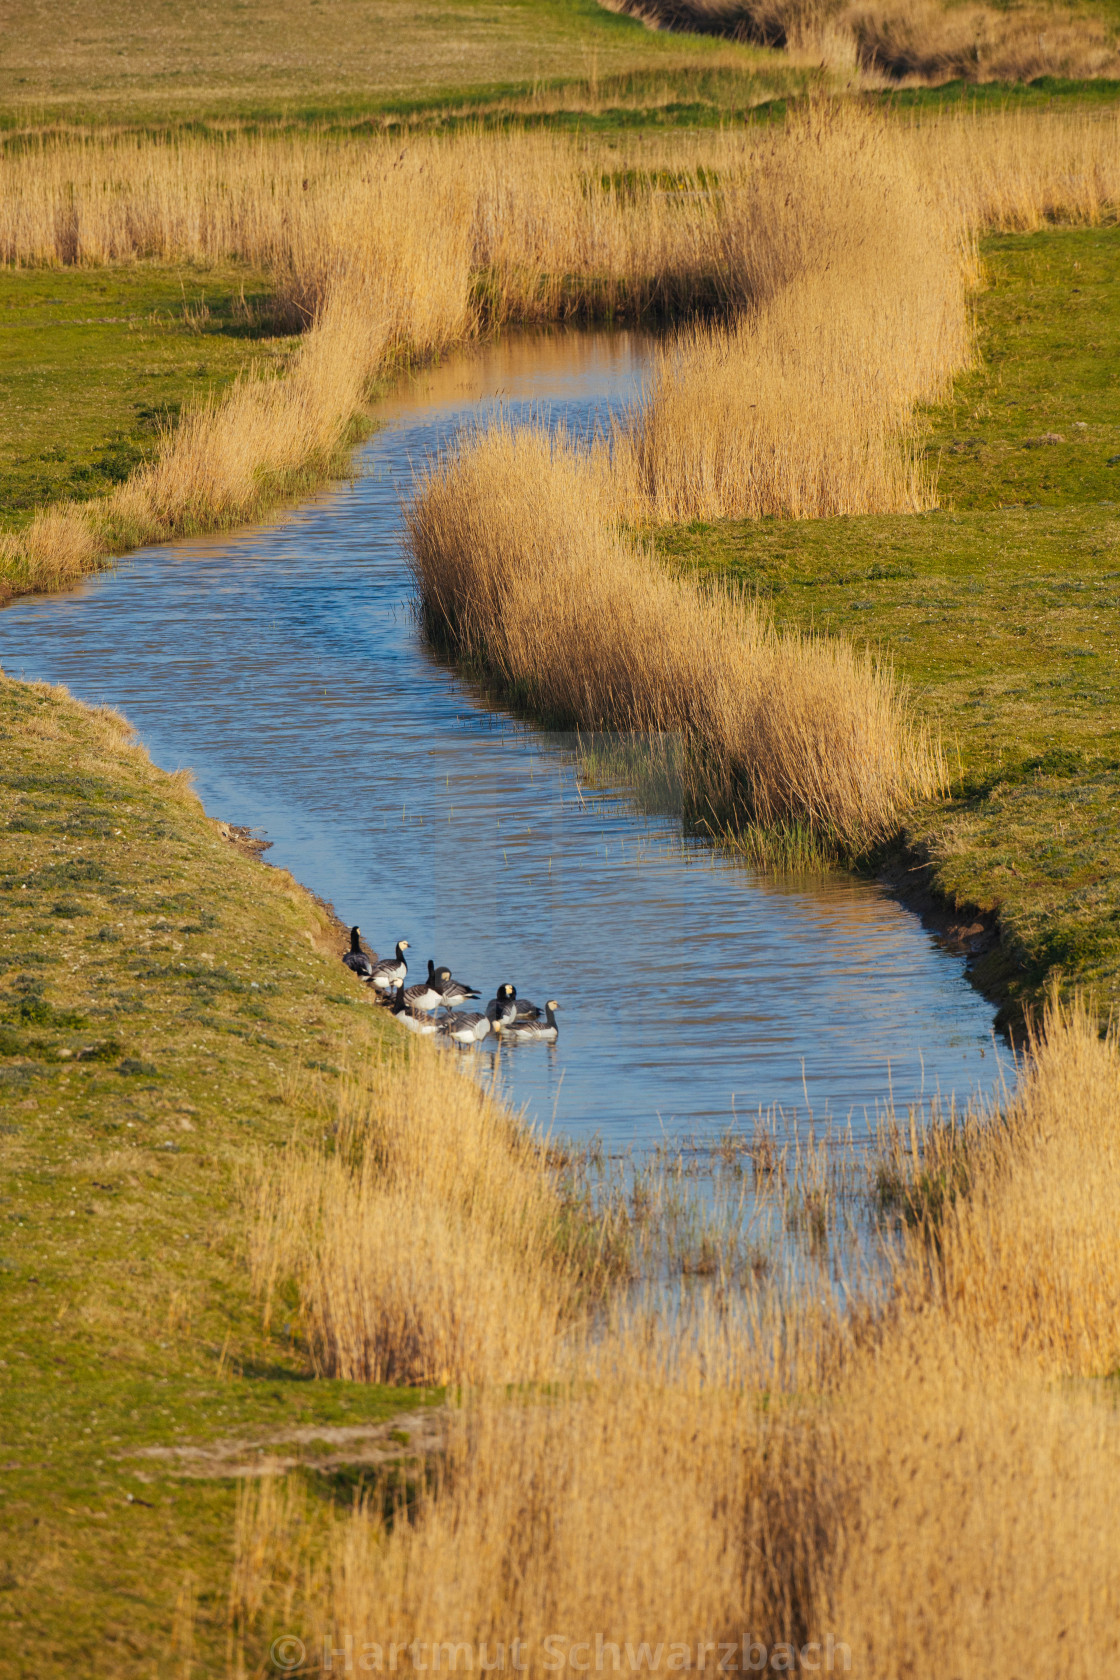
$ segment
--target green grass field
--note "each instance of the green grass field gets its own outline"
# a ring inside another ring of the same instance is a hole
[[[999,911],[1004,943],[978,966],[978,976],[1012,1007],[1034,995],[1052,965],[1098,989],[1103,1005],[1120,1001],[1120,696],[1117,639],[1120,587],[1120,229],[1114,227],[992,238],[984,245],[989,284],[977,300],[980,364],[956,386],[951,403],[927,415],[923,446],[931,467],[939,467],[943,511],[918,516],[861,517],[798,523],[771,520],[696,526],[659,534],[660,550],[672,561],[734,577],[769,599],[779,622],[865,639],[889,656],[945,739],[957,797],[916,817],[908,839],[933,861],[933,884],[951,900]]]
[[[0,437],[0,524],[17,527],[41,504],[68,498],[83,500],[101,494],[123,478],[155,449],[162,429],[175,422],[184,404],[197,403],[252,365],[282,365],[292,341],[277,335],[270,311],[268,286],[261,275],[228,267],[204,270],[138,264],[122,268],[0,269],[0,403],[7,421]]]
[[[226,839],[172,781],[86,710],[59,695],[0,679],[0,1159],[0,1672],[115,1677],[186,1673],[184,1641],[191,1636],[197,1673],[222,1673],[237,1475],[277,1460],[303,1462],[322,1491],[348,1500],[363,1452],[405,1450],[382,1439],[401,1408],[423,1406],[424,1394],[310,1379],[280,1325],[267,1337],[248,1291],[238,1179],[254,1156],[324,1123],[314,1101],[314,1081],[381,1049],[386,1029],[340,964],[330,919],[286,874],[268,869]],[[341,1450],[323,1433],[339,1425],[362,1432]],[[194,1605],[193,1629],[172,1629],[188,1598]]]
[[[206,0],[185,9],[166,0],[107,0],[95,8],[12,0],[0,49],[0,122],[9,127],[38,127],[51,122],[349,122],[467,101],[487,101],[568,84],[582,85],[585,103],[614,78],[730,70],[741,95],[762,66],[774,69],[771,91],[792,84],[777,55],[712,39],[660,34],[603,9],[593,0],[356,0],[233,0],[228,5]]]

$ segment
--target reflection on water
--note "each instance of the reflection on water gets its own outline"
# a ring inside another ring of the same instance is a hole
[[[636,394],[650,342],[632,334],[568,334],[519,337],[412,378],[382,408],[385,426],[357,456],[355,479],[264,529],[146,550],[66,596],[20,601],[0,614],[0,660],[8,673],[66,683],[78,697],[123,709],[162,766],[190,765],[210,813],[267,831],[275,860],[330,900],[383,951],[404,934],[421,966],[429,954],[489,994],[507,977],[535,1001],[562,1000],[560,1045],[503,1052],[500,1077],[514,1100],[565,1131],[630,1144],[682,1132],[710,1136],[762,1104],[862,1118],[893,1089],[897,1100],[992,1083],[991,1011],[918,923],[875,886],[842,878],[784,884],[681,838],[677,824],[636,814],[624,796],[581,788],[575,755],[493,711],[429,657],[415,626],[400,539],[400,498],[425,457],[502,404],[514,420],[532,414],[585,429]]]

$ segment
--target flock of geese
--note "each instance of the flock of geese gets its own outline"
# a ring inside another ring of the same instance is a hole
[[[341,958],[345,966],[391,1006],[393,1016],[402,1026],[416,1033],[447,1038],[461,1044],[477,1044],[492,1033],[512,1043],[556,1042],[558,1031],[555,1013],[560,1007],[555,999],[548,1000],[543,1009],[518,995],[515,985],[503,982],[483,1012],[462,1008],[481,995],[477,990],[452,978],[451,970],[428,959],[426,980],[406,986],[408,940],[398,940],[394,956],[380,959],[362,950],[359,926],[350,929],[350,950]]]

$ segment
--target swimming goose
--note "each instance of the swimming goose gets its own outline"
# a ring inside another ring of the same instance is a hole
[[[540,1008],[525,998],[518,998],[515,985],[509,984],[500,989],[516,1004],[516,1018],[518,1022],[540,1019],[542,1012]]]
[[[461,982],[451,978],[450,970],[444,966],[436,970],[434,984],[440,995],[440,1001],[443,1006],[450,1009],[480,995],[478,991]]]
[[[445,968],[436,969],[433,960],[428,958],[428,979],[403,990],[404,1001],[407,1007],[413,1010],[430,1011],[436,1009],[443,1001],[440,985],[442,978],[449,975],[450,971]]]
[[[406,1029],[422,1035],[433,1035],[436,1030],[435,1020],[430,1016],[419,1017],[413,1014],[407,1002],[407,993],[402,983],[397,989],[396,998],[391,1012],[395,1019]],[[408,990],[416,990],[415,987]]]
[[[511,994],[515,988],[504,982],[498,989],[496,995],[486,1006],[486,1015],[495,1033],[501,1033],[509,1026],[513,1025],[516,1019],[516,1004]]]
[[[360,928],[355,925],[350,930],[350,948],[341,961],[358,976],[367,980],[372,976],[377,959],[375,952],[372,957],[363,951],[360,944]]]
[[[558,1039],[558,1029],[554,1012],[561,1007],[556,1000],[548,1000],[545,1006],[545,1021],[533,1020],[518,1021],[513,1025],[504,1029],[502,1037],[516,1043],[525,1043],[542,1041],[553,1043]]]
[[[409,946],[407,939],[401,939],[396,943],[395,958],[384,958],[374,966],[367,982],[384,996],[388,996],[407,976],[407,966],[403,953]]]
[[[487,1015],[474,1012],[451,1012],[438,1023],[437,1032],[460,1043],[469,1044],[479,1042],[491,1032],[491,1022]]]

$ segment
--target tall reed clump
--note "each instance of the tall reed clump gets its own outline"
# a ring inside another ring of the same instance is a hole
[[[1025,83],[1044,76],[1087,79],[1120,75],[1120,56],[1114,24],[1085,7],[1025,4],[1008,5],[945,4],[943,0],[880,0],[873,5],[857,0],[845,6],[838,21],[851,33],[856,61],[867,71],[907,85],[934,85],[958,78],[976,82]]]
[[[935,505],[934,486],[916,464],[907,440],[916,403],[938,399],[972,353],[966,295],[976,264],[968,237],[930,190],[893,127],[851,110],[825,107],[800,117],[757,159],[756,170],[724,209],[720,222],[721,259],[749,310],[728,326],[690,329],[662,354],[648,391],[627,431],[620,471],[634,470],[640,512],[656,522],[771,515],[800,518],[854,513],[912,511]]]
[[[830,1615],[852,1643],[858,1672],[891,1677],[935,1672],[1015,1672],[1026,1679],[1110,1671],[1120,1655],[1120,1554],[1106,1513],[1120,1469],[1120,1443],[1110,1391],[1100,1383],[1120,1366],[1120,1269],[1110,1237],[1120,1210],[1120,1047],[1114,1028],[1102,1039],[1094,1012],[1079,998],[1066,1009],[1052,998],[1015,1090],[996,1113],[979,1112],[958,1133],[968,1158],[960,1192],[927,1227],[906,1236],[887,1314],[870,1317],[847,1360],[842,1394],[851,1425],[836,1435],[842,1477],[862,1490],[830,1564]]]
[[[189,412],[175,432],[169,432],[156,455],[107,496],[85,503],[63,503],[38,512],[22,532],[0,534],[0,580],[13,592],[64,587],[111,555],[145,543],[245,522],[279,498],[311,483],[342,462],[340,452],[364,397],[382,339],[379,324],[338,308],[326,311],[316,330],[299,346],[287,375],[252,375],[239,379],[228,393]]]
[[[943,206],[956,217],[964,231],[1032,232],[1053,221],[1092,226],[1114,216],[1120,203],[1120,109],[1113,105],[1095,113],[1055,113],[1033,122],[1027,112],[973,113],[962,111],[907,129],[904,137],[919,170],[935,189]]]
[[[564,726],[642,731],[680,737],[687,800],[695,815],[722,824],[738,816],[765,827],[804,823],[846,849],[857,850],[890,832],[909,799],[939,790],[945,778],[938,748],[908,717],[904,695],[887,671],[846,642],[778,634],[753,604],[727,591],[673,576],[619,529],[613,473],[605,450],[590,452],[541,430],[493,428],[435,470],[407,514],[414,564],[430,630],[461,658],[479,663],[522,703]]]
[[[537,1379],[555,1372],[564,1335],[580,1301],[593,1292],[609,1259],[566,1206],[542,1162],[542,1148],[526,1129],[445,1059],[423,1046],[348,1078],[329,1107],[335,1142],[329,1151],[290,1147],[279,1165],[261,1165],[250,1193],[251,1276],[268,1318],[278,1281],[293,1279],[299,1291],[301,1327],[317,1371],[351,1380],[432,1384]]]
[[[947,1321],[992,1349],[1000,1345],[1047,1376],[1104,1376],[1120,1368],[1120,1254],[1112,1237],[1120,1217],[1120,1044],[1114,1024],[1101,1039],[1095,1012],[1080,998],[1065,1010],[1052,998],[1033,1038],[1017,1091],[988,1124],[973,1128],[967,1143],[967,1194],[954,1198],[941,1219],[936,1247],[927,1255],[924,1244],[911,1245],[910,1260],[924,1275],[909,1274],[908,1287],[933,1296]]]
[[[484,1381],[450,1413],[446,1448],[403,1518],[387,1523],[381,1494],[343,1516],[319,1515],[315,1558],[308,1568],[305,1496],[247,1488],[239,1516],[234,1612],[245,1638],[268,1637],[269,1594],[285,1584],[283,1625],[376,1667],[396,1641],[400,1669],[434,1667],[433,1643],[466,1644],[477,1668],[480,1644],[534,1675],[599,1662],[612,1672],[700,1667],[733,1653],[736,1669],[828,1670],[900,1680],[916,1674],[1014,1672],[1027,1680],[1110,1671],[1120,1648],[1119,1551],[1110,1514],[1120,1462],[1120,1437],[1108,1394],[1068,1379],[1108,1374],[1119,1359],[1113,1255],[1106,1251],[1120,1110],[1120,1053],[1115,1036],[1100,1041],[1084,1006],[1051,1007],[1034,1056],[1002,1114],[975,1128],[969,1191],[937,1229],[904,1233],[889,1283],[842,1308],[828,1291],[700,1292],[684,1300],[650,1298],[606,1314],[594,1335],[569,1337],[547,1390],[526,1394]],[[1104,1157],[1104,1187],[1091,1170]]]

